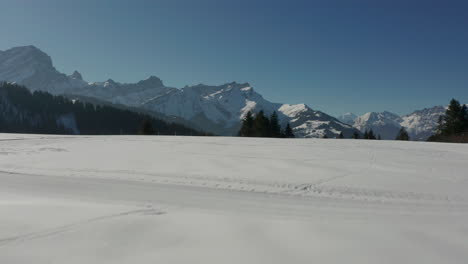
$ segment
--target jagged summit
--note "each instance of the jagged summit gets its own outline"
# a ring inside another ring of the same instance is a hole
[[[363,131],[371,129],[377,134],[381,134],[383,139],[395,139],[398,132],[401,127],[406,128],[411,140],[425,140],[434,133],[437,127],[439,118],[441,116],[445,113],[446,107],[440,106],[435,106],[435,107],[418,110],[410,114],[402,116],[386,111],[380,113],[374,112],[370,112],[356,118],[353,124],[353,126],[363,132]]]
[[[83,80],[81,73],[79,73],[79,72],[75,70],[70,76],[72,79],[81,80]]]
[[[145,80],[140,81],[136,84],[143,86],[150,87],[163,87],[164,85],[161,79],[155,76],[151,76]]]
[[[29,46],[15,47],[0,53],[0,81],[14,82],[28,86],[31,90],[44,90],[54,94],[65,93],[72,89],[85,86],[87,84],[79,79],[73,78],[57,71],[53,65],[52,60],[45,52],[34,46]]]
[[[355,121],[358,116],[353,113],[349,112],[337,117],[337,119],[344,123],[351,125],[353,125]]]
[[[33,90],[43,90],[55,94],[71,94],[96,98],[114,103],[135,107],[185,119],[198,126],[197,128],[222,135],[233,135],[237,133],[241,119],[250,111],[256,113],[262,109],[267,115],[276,110],[283,125],[289,122],[296,134],[301,137],[336,137],[342,132],[348,137],[357,130],[349,125],[342,122],[322,112],[314,110],[304,104],[291,105],[271,102],[255,91],[249,83],[230,82],[220,85],[210,85],[200,84],[192,86],[187,86],[181,89],[166,87],[160,78],[153,76],[136,83],[119,83],[110,79],[104,82],[86,83],[78,71],[68,76],[59,72],[55,69],[49,56],[36,47],[32,46],[16,47],[0,53],[0,80],[22,84]]]
[[[403,121],[399,124],[404,127],[405,127],[408,132],[411,139],[416,140],[425,140],[435,132],[437,128],[438,124],[439,117],[445,114],[446,107],[442,106],[437,106],[429,108],[425,108],[421,110],[414,111],[413,113],[406,115],[402,117]]]

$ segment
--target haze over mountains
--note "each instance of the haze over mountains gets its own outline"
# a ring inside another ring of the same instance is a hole
[[[356,132],[372,129],[384,139],[393,139],[401,126],[406,127],[413,140],[424,140],[434,132],[438,118],[444,111],[444,107],[436,107],[415,112],[403,117],[387,112],[379,113],[368,113],[359,117],[352,114],[348,114],[337,119],[320,111],[315,110],[304,104],[293,105],[270,102],[257,93],[249,83],[241,83],[233,82],[215,86],[201,84],[193,86],[187,86],[181,89],[165,86],[162,80],[154,76],[136,83],[118,83],[109,78],[107,81],[90,83],[85,81],[82,75],[77,70],[70,75],[58,72],[53,65],[52,60],[46,53],[33,46],[15,47],[5,51],[0,51],[0,81],[15,82],[26,86],[30,89],[46,91],[56,95],[61,94],[83,96],[123,105],[160,113],[167,116],[174,116],[184,119],[198,129],[215,133],[219,135],[235,135],[239,128],[241,119],[245,116],[248,111],[257,112],[262,110],[269,114],[277,110],[282,126],[289,122],[297,137],[336,137],[342,132],[346,138]]]

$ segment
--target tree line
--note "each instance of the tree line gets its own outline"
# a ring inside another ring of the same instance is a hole
[[[254,116],[251,111],[246,114],[242,121],[241,127],[238,133],[238,136],[245,137],[260,137],[283,138],[294,138],[295,136],[289,122],[283,130],[281,127],[277,113],[274,111],[269,117],[265,115],[264,110],[260,111]]]
[[[439,118],[438,125],[436,133],[429,138],[428,141],[447,142],[451,142],[468,143],[468,110],[466,105],[462,105],[458,100],[452,99],[444,115]]]
[[[32,92],[23,86],[9,83],[0,83],[0,132],[17,133],[60,134],[114,135],[123,134],[133,135],[138,134],[183,135],[203,135],[207,134],[179,124],[163,121],[146,114],[120,109],[110,106],[89,103],[76,100],[71,100],[61,96],[55,96],[43,91],[36,91]]]

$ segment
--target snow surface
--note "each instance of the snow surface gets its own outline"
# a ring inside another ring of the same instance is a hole
[[[0,134],[0,263],[270,263],[466,263],[468,256],[468,145],[413,142],[316,139],[260,139],[209,137],[57,136]]]

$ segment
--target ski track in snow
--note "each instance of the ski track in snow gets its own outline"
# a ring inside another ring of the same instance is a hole
[[[48,263],[55,262],[84,263],[144,263],[159,261],[177,263],[197,262],[218,263],[310,263],[310,259],[319,259],[321,263],[342,263],[351,259],[351,263],[403,263],[423,261],[427,263],[465,263],[468,258],[468,204],[467,145],[412,142],[317,139],[299,139],[287,140],[208,137],[72,136],[57,136],[0,134],[0,219],[0,263]],[[251,251],[248,242],[254,243],[259,251]],[[62,253],[44,254],[57,247]],[[123,246],[127,240],[135,244]],[[99,247],[104,253],[94,252]]]
[[[0,247],[4,246],[11,243],[26,241],[30,240],[43,238],[55,235],[72,230],[76,229],[83,225],[99,221],[110,220],[108,219],[126,216],[135,214],[150,215],[160,215],[165,213],[161,212],[154,209],[142,209],[140,210],[135,210],[109,215],[92,218],[87,220],[75,223],[65,225],[36,232],[19,235],[11,237],[0,238]]]

